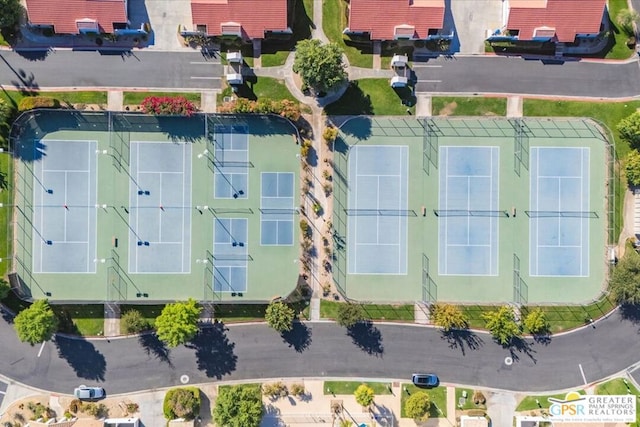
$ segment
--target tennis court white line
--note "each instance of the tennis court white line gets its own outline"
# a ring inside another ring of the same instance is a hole
[[[92,169],[84,170],[80,170],[72,169],[74,170],[54,169],[42,169],[43,174],[46,173],[52,172],[53,173],[90,173]]]
[[[261,196],[262,199],[283,199],[281,200],[289,199],[293,200],[295,198],[292,196]]]
[[[242,149],[221,147],[216,149],[215,151],[219,151],[226,152],[230,151],[237,152],[247,152],[250,150],[246,149]]]
[[[162,209],[159,209],[158,213],[157,211],[158,217],[158,239],[161,243],[162,241]],[[160,206],[163,206],[162,197],[162,180],[163,174],[159,174],[159,187],[158,191],[159,195],[158,199]]]
[[[400,243],[364,243],[356,242],[355,245],[358,246],[400,246]]]
[[[55,242],[54,240],[54,245],[57,244],[67,243],[72,244],[87,244],[91,242],[89,241],[84,241],[66,240],[56,240]]]
[[[402,176],[402,174],[356,174],[356,178],[363,177],[392,177],[401,178]],[[403,160],[401,159],[400,159],[401,161]]]
[[[446,178],[485,178],[492,179],[492,175],[460,175],[454,174],[452,175],[447,175]]]
[[[464,244],[458,244],[450,243],[452,244],[447,244],[447,247],[487,247],[491,248],[492,246],[492,244],[491,243],[487,244],[470,244],[472,243]]]
[[[142,174],[157,174],[164,175],[162,174],[172,175],[170,174],[177,175],[184,174],[184,171],[151,171],[141,170],[137,173]]]
[[[181,245],[184,243],[181,241],[177,241],[173,242],[169,241],[158,241],[148,240],[149,244],[160,245]]]
[[[67,216],[68,210],[64,208],[63,215],[63,233],[64,239],[66,242],[67,238]],[[64,176],[64,203],[66,207],[68,195],[68,185],[67,174],[65,171]]]
[[[537,179],[577,179],[582,180],[583,177],[579,176],[575,176],[553,175],[541,175],[537,177],[539,178]]]
[[[540,247],[549,248],[582,248],[582,245],[565,245],[561,244],[553,245],[546,244],[542,244],[538,246]]]

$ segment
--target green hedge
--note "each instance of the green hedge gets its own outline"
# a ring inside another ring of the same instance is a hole
[[[200,412],[201,402],[201,397],[199,388],[195,387],[184,387],[178,388],[170,389],[165,396],[163,404],[163,412],[166,419],[171,420],[179,418],[183,418],[188,420],[196,418]],[[184,412],[180,413],[182,411],[175,412],[174,399],[180,398],[181,394],[187,399],[191,401],[188,405],[185,405]],[[193,396],[190,396],[186,393],[189,393]]]
[[[56,108],[60,107],[60,102],[58,99],[46,96],[32,96],[30,97],[26,97],[20,100],[18,107],[19,111],[25,111],[34,109],[39,108]]]

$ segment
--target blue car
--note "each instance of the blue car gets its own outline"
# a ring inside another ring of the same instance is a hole
[[[426,373],[414,373],[412,376],[412,381],[414,385],[424,387],[436,387],[439,383],[439,379],[436,374]]]

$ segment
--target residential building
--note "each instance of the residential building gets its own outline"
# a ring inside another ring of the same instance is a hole
[[[117,34],[121,31],[126,31],[128,27],[127,8],[127,0],[59,0],[53,3],[49,0],[26,0],[28,22],[31,26],[45,29],[50,28],[55,34],[86,34],[90,33],[101,34]]]

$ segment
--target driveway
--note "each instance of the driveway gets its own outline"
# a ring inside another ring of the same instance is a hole
[[[504,19],[506,21],[506,14],[503,18],[503,0],[446,0],[445,24],[445,28],[454,28],[455,34],[454,42],[452,46],[454,52],[458,52],[464,54],[484,54],[484,41],[488,29],[493,30],[502,27]]]
[[[182,46],[177,37],[178,27],[183,25],[190,29],[192,28],[192,20],[190,2],[189,0],[129,0],[129,8],[130,14],[135,16],[131,17],[132,24],[140,21],[146,18],[146,22],[150,22],[153,33],[153,43],[149,49],[168,51],[193,50],[191,48]]]

